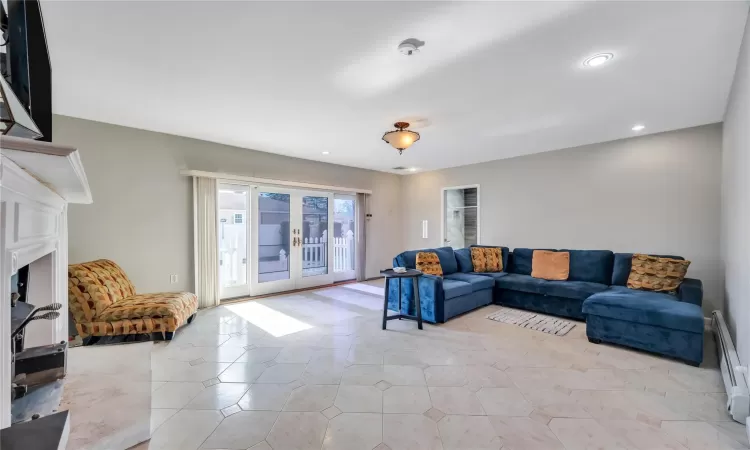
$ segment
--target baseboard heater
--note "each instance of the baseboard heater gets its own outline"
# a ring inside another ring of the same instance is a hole
[[[738,355],[730,335],[722,313],[718,310],[712,312],[712,328],[717,346],[718,360],[728,399],[727,410],[735,421],[745,424],[750,411],[750,395],[746,378],[746,368],[741,365]]]

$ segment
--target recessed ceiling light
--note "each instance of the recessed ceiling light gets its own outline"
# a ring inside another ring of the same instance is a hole
[[[331,153],[328,151],[323,151],[322,154],[324,155],[328,155]]]
[[[645,130],[645,125],[639,124],[632,126],[632,130],[638,132],[643,130],[644,128]]]
[[[415,172],[419,169],[413,167],[411,168],[406,169],[410,172]]]
[[[586,59],[583,63],[584,66],[591,67],[596,67],[601,65],[612,59],[615,56],[611,53],[600,53],[602,54],[597,54],[590,57]]]

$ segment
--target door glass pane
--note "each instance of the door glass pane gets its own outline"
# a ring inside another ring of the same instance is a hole
[[[444,203],[445,207],[444,228],[445,232],[444,241],[444,245],[453,247],[455,249],[467,247],[478,243],[478,235],[477,231],[478,221],[478,188],[445,189],[444,193]]]
[[[219,190],[219,231],[220,282],[222,287],[238,286],[247,284],[247,221],[248,197],[246,189],[242,186],[238,186],[221,184]]]
[[[302,248],[302,273],[303,277],[327,274],[328,270],[327,264],[328,258],[327,252],[328,234],[328,197],[303,196],[302,201],[303,215],[302,232],[302,237],[303,241]]]
[[[355,269],[355,199],[334,198],[334,272],[354,271]]]
[[[258,267],[258,282],[262,283],[270,281],[290,279],[289,267],[290,235],[290,195],[286,194],[266,192],[258,192],[258,211],[259,215],[258,232],[258,247],[257,251]]]

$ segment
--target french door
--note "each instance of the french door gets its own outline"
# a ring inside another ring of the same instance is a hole
[[[250,295],[254,296],[330,284],[334,283],[334,238],[334,193],[287,189],[275,187],[246,186],[247,201],[246,208],[248,217],[239,233],[245,232],[246,239],[242,241],[226,233],[220,236],[220,249],[221,299]],[[238,212],[223,206],[244,206],[222,201],[222,191],[234,192],[233,187],[221,185],[220,190],[220,230],[230,228],[226,224],[222,229],[222,220],[231,220]],[[245,244],[245,253],[232,250]],[[244,271],[244,276],[236,276],[235,272]]]
[[[253,188],[252,209],[253,221],[251,234],[253,261],[251,269],[251,295],[261,295],[328,284],[333,283],[333,273],[330,269],[332,261],[332,241],[328,238],[332,235],[333,223],[333,194],[266,187]]]

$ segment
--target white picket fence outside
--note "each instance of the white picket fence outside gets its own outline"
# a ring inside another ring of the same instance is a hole
[[[354,270],[354,239],[352,231],[348,231],[345,237],[334,238],[334,272],[339,272],[343,271]]]
[[[222,285],[227,286],[246,283],[245,272],[247,263],[244,257],[244,252],[240,252],[235,241],[230,246],[228,241],[224,248],[220,249],[222,263],[220,268]],[[303,269],[325,268],[328,261],[328,244],[325,232],[323,237],[317,238],[305,238],[302,247],[302,257]],[[354,237],[352,232],[348,231],[344,237],[334,238],[333,247],[334,256],[333,261],[333,271],[338,272],[354,270]],[[259,272],[262,278],[271,273],[289,271],[288,258],[285,251],[281,248],[278,259],[259,261]]]
[[[325,267],[327,264],[327,240],[324,236],[323,238],[305,238],[302,247],[302,253],[303,269],[308,268]]]
[[[327,240],[324,236],[323,238],[306,238],[303,243],[302,250],[302,254],[303,268],[310,268],[325,267],[327,263]],[[334,266],[333,271],[337,272],[349,270],[353,270],[354,266],[354,241],[353,236],[347,236],[345,237],[334,238],[333,247],[334,255],[333,262]]]

